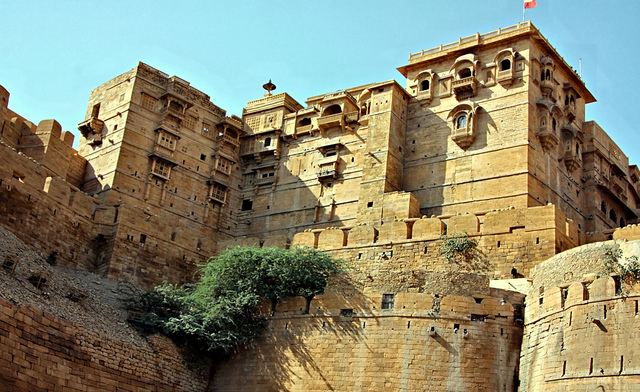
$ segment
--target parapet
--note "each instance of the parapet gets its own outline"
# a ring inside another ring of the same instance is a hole
[[[616,229],[613,233],[613,240],[640,240],[640,225],[635,225],[629,225],[622,228]]]
[[[313,247],[324,250],[335,249],[353,246],[361,246],[374,244],[394,243],[406,241],[424,241],[440,239],[444,234],[453,235],[460,233],[465,233],[470,236],[510,234],[515,230],[522,230],[526,232],[531,232],[543,230],[554,230],[574,245],[578,243],[577,225],[566,217],[558,208],[553,205],[524,208],[512,208],[487,212],[479,214],[466,214],[450,216],[428,217],[409,219],[388,220],[377,224],[366,223],[351,227],[319,229],[294,234],[292,244]]]

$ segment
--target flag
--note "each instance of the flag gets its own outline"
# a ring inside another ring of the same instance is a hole
[[[524,0],[524,8],[526,9],[531,8],[535,8],[537,4],[536,5],[536,0]]]

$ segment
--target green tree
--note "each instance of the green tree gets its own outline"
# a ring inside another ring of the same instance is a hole
[[[314,296],[323,293],[330,276],[343,270],[342,263],[317,250],[297,247],[292,249],[235,247],[208,261],[202,268],[201,278],[194,285],[187,288],[178,288],[168,285],[158,286],[135,302],[132,322],[148,332],[163,332],[183,344],[210,352],[228,352],[238,345],[247,344],[261,333],[265,324],[265,317],[260,311],[261,301],[270,300],[272,314],[280,300],[287,297],[302,296],[307,300],[306,313]]]

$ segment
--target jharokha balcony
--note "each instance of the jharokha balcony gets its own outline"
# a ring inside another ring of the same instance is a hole
[[[320,130],[324,130],[337,127],[342,127],[344,114],[341,111],[340,113],[322,116],[317,119],[318,127]]]
[[[551,126],[547,125],[540,125],[536,131],[536,135],[540,141],[541,145],[542,145],[543,149],[548,151],[551,150],[557,146],[559,142],[559,139],[557,133]]]
[[[454,80],[452,83],[452,89],[458,99],[463,99],[471,96],[475,96],[477,89],[477,80],[475,76],[470,76],[460,79]]]

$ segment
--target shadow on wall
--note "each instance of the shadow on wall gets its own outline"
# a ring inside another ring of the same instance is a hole
[[[354,315],[361,314],[372,308],[372,304],[360,290],[353,285],[347,276],[332,279],[331,286],[333,291],[313,300],[308,314],[304,314],[305,299],[299,297],[280,302],[262,337],[252,346],[238,350],[230,359],[217,367],[215,374],[224,374],[224,378],[214,376],[210,391],[285,391],[290,389],[292,385],[312,381],[316,390],[334,391],[336,387],[330,381],[336,375],[327,374],[335,369],[318,366],[317,353],[323,347],[309,346],[307,339],[319,335],[326,335],[327,339],[321,339],[327,347],[337,343],[337,337],[347,337],[352,341],[362,342],[363,327]],[[340,314],[332,314],[329,309],[341,307]],[[237,383],[229,383],[230,379]],[[374,350],[367,346],[368,351]]]

